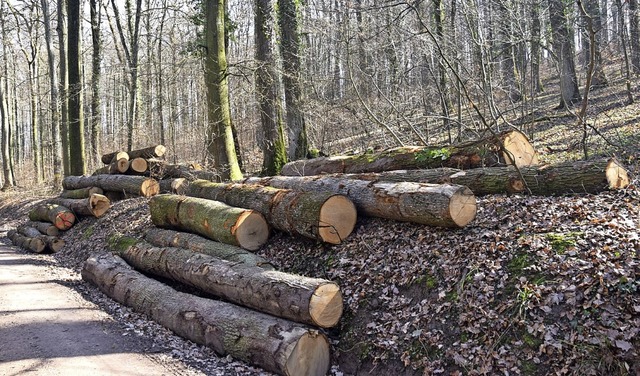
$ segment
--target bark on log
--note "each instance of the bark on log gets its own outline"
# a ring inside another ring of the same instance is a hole
[[[37,228],[27,225],[22,225],[17,228],[17,230],[19,233],[34,242],[34,239],[39,239],[43,243],[45,248],[53,252],[53,253],[57,252],[64,246],[65,242],[61,239],[55,236],[49,236],[41,233]],[[33,244],[37,247],[40,247],[40,243],[36,242]],[[39,250],[38,253],[39,253],[45,250]]]
[[[115,161],[122,159],[130,160],[130,155],[126,152],[122,151],[117,151],[115,152],[109,153],[102,155],[101,160],[104,164],[108,165]]]
[[[275,270],[272,264],[262,257],[242,248],[207,239],[195,234],[171,230],[152,227],[147,230],[145,237],[146,241],[158,247],[169,247],[184,248],[196,252],[216,257],[236,263],[243,263],[252,266],[256,266],[266,270]]]
[[[217,241],[232,245],[236,245],[249,250],[257,250],[268,240],[269,232],[268,224],[262,215],[256,211],[233,207],[220,202],[197,198],[165,194],[153,197],[149,203],[152,222],[159,227],[179,229],[197,233]]]
[[[63,190],[60,195],[61,198],[79,199],[88,198],[92,194],[104,194],[104,192],[101,188],[97,187],[88,187],[86,188],[77,189],[71,190]]]
[[[82,216],[93,216],[97,218],[101,217],[111,206],[109,199],[103,195],[99,194],[92,194],[89,198],[81,199],[53,198],[47,201],[51,203],[61,205],[68,208],[77,215]]]
[[[152,158],[160,158],[164,156],[166,151],[166,147],[162,145],[156,145],[145,148],[134,150],[128,152],[130,159],[139,158],[149,159]]]
[[[147,162],[144,158],[138,157],[136,158],[135,158],[130,161],[129,168],[127,172],[131,174],[142,174],[148,171],[148,164]]]
[[[187,164],[169,164],[162,160],[154,159],[148,159],[147,161],[149,165],[149,175],[160,179],[177,178],[184,178],[190,181],[201,179],[217,182],[221,181],[220,175],[215,172],[202,170],[202,166],[193,163]]]
[[[25,224],[28,226],[36,228],[40,233],[45,235],[52,236],[58,236],[59,234],[59,229],[55,227],[52,223],[48,222],[38,222],[30,221]]]
[[[184,195],[186,194],[189,182],[186,178],[175,178],[173,179],[162,179],[158,181],[160,186],[160,193],[171,193],[180,195]]]
[[[463,227],[475,218],[476,210],[476,199],[472,192],[466,187],[446,184],[440,185],[405,182],[396,183],[382,182],[375,183],[362,180],[344,179],[323,176],[307,177],[291,177],[277,176],[265,178],[248,178],[243,181],[249,184],[269,185],[278,188],[290,189],[302,191],[329,191],[347,196],[355,204],[357,209],[364,215],[441,227]]]
[[[347,197],[330,192],[323,192],[313,191],[303,192],[256,185],[215,183],[204,180],[195,180],[189,186],[185,195],[219,201],[232,206],[252,209],[261,213],[272,227],[282,231],[338,245],[344,239],[351,234],[356,223],[357,213],[355,206]]]
[[[491,135],[480,140],[451,146],[413,146],[396,148],[377,153],[349,156],[320,157],[312,159],[293,161],[286,164],[281,171],[281,175],[288,176],[305,176],[318,175],[326,173],[352,173],[375,172],[408,169],[424,169],[446,167],[464,169],[505,165],[528,166],[538,164],[537,154],[525,135],[515,130],[500,133],[496,136]]]
[[[46,221],[51,222],[54,226],[60,230],[67,230],[74,225],[76,218],[72,211],[65,207],[60,205],[47,203],[41,203],[34,207],[29,213],[29,219],[32,221]]]
[[[218,354],[231,356],[282,375],[299,376],[324,376],[329,370],[329,346],[327,338],[322,334],[303,325],[277,318],[228,303],[199,297],[179,292],[130,268],[123,260],[109,253],[86,260],[82,272],[83,278],[97,285],[102,291],[115,300],[149,316],[154,320],[181,336],[200,344],[213,348]]]
[[[358,179],[370,181],[388,181],[395,182],[406,181],[426,183],[448,183],[467,186],[477,195],[509,193],[530,193],[536,195],[559,195],[573,193],[596,193],[606,190],[620,189],[626,187],[631,180],[624,166],[614,159],[603,158],[589,161],[573,161],[541,166],[525,166],[517,169],[512,166],[483,168],[467,170],[452,169],[448,168],[424,170],[402,170],[377,173],[347,174],[333,175],[332,177],[341,178]]]
[[[11,230],[7,232],[7,237],[11,240],[13,244],[17,246],[31,251],[37,253],[41,253],[45,251],[46,245],[42,239],[36,238],[27,237],[15,230]]]
[[[343,306],[342,296],[338,285],[328,280],[313,278],[276,271],[267,271],[262,268],[241,263],[236,263],[180,248],[166,247],[156,247],[143,241],[125,237],[111,243],[111,250],[115,252],[133,267],[145,273],[149,273],[192,286],[236,304],[279,317],[325,328],[333,327],[337,324],[342,314]]]
[[[158,194],[159,190],[159,183],[154,179],[141,176],[119,175],[96,175],[94,176],[68,176],[63,179],[63,189],[76,189],[94,186],[100,187],[105,191],[121,191],[132,195],[149,197]]]

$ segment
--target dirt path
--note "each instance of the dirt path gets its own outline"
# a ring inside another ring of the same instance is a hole
[[[61,279],[51,272],[54,267],[44,256],[19,253],[14,247],[0,245],[0,375],[10,376],[28,373],[34,375],[193,375],[200,374],[174,361],[161,360],[151,340],[130,337],[110,319],[108,315],[68,286],[69,282]]]

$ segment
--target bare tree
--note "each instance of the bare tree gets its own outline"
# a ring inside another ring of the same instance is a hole
[[[92,50],[91,90],[91,115],[90,119],[91,135],[91,151],[94,159],[98,164],[102,153],[100,144],[101,132],[101,118],[102,114],[101,109],[100,86],[102,57],[102,40],[100,27],[101,27],[101,8],[100,0],[89,0],[90,11]]]
[[[83,98],[83,92],[81,72],[81,40],[80,36],[81,8],[81,0],[68,0],[68,7],[67,23],[68,31],[68,58],[69,90],[69,143],[70,165],[70,174],[75,175],[84,175],[86,171],[85,144],[84,129]]]
[[[559,67],[561,99],[558,108],[566,108],[580,101],[581,97],[579,92],[574,59],[575,54],[572,40],[573,38],[569,31],[566,13],[567,9],[562,0],[548,0],[549,6],[550,25],[553,33],[553,45]]]

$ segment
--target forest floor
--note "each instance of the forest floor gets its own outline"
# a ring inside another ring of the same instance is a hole
[[[479,196],[476,220],[463,229],[442,229],[372,218],[360,218],[352,235],[339,245],[326,245],[276,232],[259,253],[283,271],[330,279],[340,284],[345,300],[345,313],[337,328],[327,331],[332,343],[332,374],[418,375],[505,374],[640,375],[640,182],[637,178],[640,171],[640,104],[623,105],[623,92],[594,92],[588,119],[603,137],[592,133],[587,145],[593,155],[615,156],[630,168],[634,182],[624,190],[593,195],[572,195],[557,197],[514,195]],[[94,287],[79,279],[80,268],[89,255],[106,251],[106,240],[113,232],[140,237],[151,224],[147,199],[139,198],[116,202],[104,217],[83,219],[63,236],[68,245],[58,254],[40,256],[69,272],[69,284],[104,311],[128,335],[153,338],[157,351],[205,374],[255,375],[263,372],[229,358],[217,358],[211,350],[180,339],[167,330],[105,297]],[[581,158],[581,130],[572,116],[552,108],[556,98],[548,97],[544,109],[515,124],[528,129],[544,163]],[[56,193],[50,192],[18,191],[0,194],[0,223],[5,231],[25,221],[27,212],[39,199]]]

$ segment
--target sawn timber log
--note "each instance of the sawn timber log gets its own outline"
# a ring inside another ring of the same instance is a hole
[[[266,270],[276,270],[265,258],[239,247],[207,239],[195,234],[166,229],[151,227],[146,231],[145,238],[146,241],[158,247],[173,247],[182,248],[237,263],[243,263],[252,266],[256,266]]]
[[[7,237],[11,240],[13,245],[26,249],[35,253],[42,253],[46,249],[46,245],[42,239],[36,238],[27,237],[15,230],[9,230],[7,233]]]
[[[66,230],[72,227],[75,222],[76,218],[72,211],[65,207],[60,205],[48,203],[40,203],[29,212],[29,219],[32,221],[46,221],[51,222],[54,226],[60,230]]]
[[[92,216],[98,218],[102,216],[111,206],[109,199],[103,195],[99,194],[91,194],[88,198],[80,199],[56,198],[49,199],[48,202],[66,207],[73,211],[76,215],[83,216]]]
[[[89,187],[85,188],[71,190],[64,190],[60,193],[60,197],[64,198],[77,199],[88,198],[92,194],[102,194],[105,192],[101,188],[97,187]]]
[[[34,221],[25,222],[27,226],[36,228],[40,233],[45,235],[52,236],[58,236],[60,231],[60,230],[51,223],[49,222]]]
[[[234,303],[265,313],[294,321],[326,328],[335,326],[341,317],[343,308],[342,296],[338,285],[328,280],[313,278],[276,271],[267,271],[262,268],[241,263],[236,263],[185,249],[168,247],[156,247],[148,243],[131,238],[122,238],[111,243],[111,250],[117,252],[128,264],[145,273],[149,273],[189,285]]]
[[[252,209],[261,213],[272,227],[285,232],[310,238],[333,244],[340,244],[353,230],[357,217],[357,212],[355,206],[347,197],[332,192],[322,191],[312,191],[304,192],[256,185],[233,183],[229,184],[215,183],[204,180],[196,180],[189,184],[186,195],[196,197],[220,201],[232,206]]]
[[[85,263],[82,272],[83,279],[93,283],[111,298],[140,312],[149,315],[152,319],[181,336],[200,344],[211,347],[220,355],[230,355],[236,358],[261,367],[269,371],[288,376],[324,376],[329,370],[329,343],[324,335],[305,326],[221,301],[203,298],[177,291],[168,286],[131,269],[121,258],[110,254],[104,254],[99,256],[89,258]]]
[[[476,199],[472,192],[466,187],[446,184],[440,185],[406,182],[395,183],[383,182],[370,182],[362,180],[336,178],[323,176],[295,177],[276,176],[264,178],[248,178],[243,181],[249,184],[269,185],[273,187],[303,191],[329,191],[347,196],[355,204],[357,209],[364,215],[441,227],[463,227],[473,220],[476,214]]]
[[[630,180],[628,173],[624,166],[612,157],[585,161],[571,161],[548,165],[538,166],[525,166],[518,168],[512,166],[500,167],[492,167],[464,170],[445,168],[422,170],[400,170],[377,173],[345,174],[330,175],[336,178],[344,178],[374,181],[400,182],[405,181],[442,184],[447,183],[467,186],[477,195],[512,193],[529,193],[540,196],[569,194],[574,193],[598,193],[605,190],[612,190],[624,188],[629,184]]]
[[[119,158],[121,159],[114,160],[109,164],[98,169],[91,175],[112,174],[120,174],[124,173],[129,169],[130,165],[130,161],[126,158]]]
[[[102,155],[101,160],[106,165],[110,164],[114,161],[121,160],[119,159],[124,159],[129,160],[130,158],[128,153],[123,151],[115,151],[117,152],[113,152]]]
[[[197,198],[163,194],[153,197],[149,203],[152,222],[158,227],[179,229],[194,232],[220,242],[238,246],[250,250],[258,250],[269,238],[269,227],[263,216],[256,211],[233,207],[217,201]]]
[[[164,179],[158,180],[160,187],[160,193],[171,193],[180,195],[184,195],[186,193],[189,182],[186,178],[170,178],[168,179]]]
[[[93,176],[68,176],[63,179],[63,189],[77,189],[94,186],[100,187],[105,191],[114,191],[127,193],[133,195],[149,197],[159,193],[159,183],[154,179],[142,176],[120,175],[97,175]]]
[[[312,159],[292,161],[284,165],[280,175],[289,176],[308,176],[324,174],[376,172],[407,169],[423,169],[445,167],[465,169],[506,165],[527,166],[538,164],[537,154],[525,135],[515,130],[511,130],[495,135],[491,135],[479,140],[451,146],[414,146],[400,147],[380,152],[349,156],[320,157]]]
[[[42,251],[47,249],[54,253],[57,252],[64,247],[65,241],[61,239],[56,236],[51,236],[43,234],[36,228],[25,224],[18,227],[17,230],[18,232],[26,237],[31,239],[32,243],[35,239],[39,239],[43,243],[45,247]],[[36,247],[40,247],[40,245],[36,245]]]

